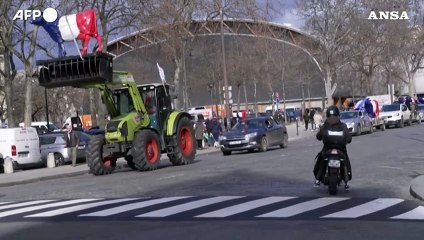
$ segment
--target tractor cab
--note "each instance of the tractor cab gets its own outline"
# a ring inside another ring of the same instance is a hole
[[[155,129],[159,132],[165,129],[166,120],[169,115],[173,110],[172,98],[170,92],[173,88],[169,85],[164,85],[154,83],[156,84],[149,84],[137,85],[138,89],[146,110],[149,117],[149,127]],[[136,111],[133,100],[129,91],[128,87],[121,88],[117,88],[112,91],[114,99],[115,105],[117,111],[120,116],[128,114]]]
[[[165,129],[166,120],[169,115],[173,110],[172,98],[170,92],[170,85],[154,84],[144,84],[137,86],[138,88],[146,109],[149,115],[150,121],[150,127],[156,129],[160,131]]]

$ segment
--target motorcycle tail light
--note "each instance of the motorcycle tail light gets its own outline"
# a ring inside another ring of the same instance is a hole
[[[332,149],[331,152],[331,154],[338,154],[338,153],[337,149]]]

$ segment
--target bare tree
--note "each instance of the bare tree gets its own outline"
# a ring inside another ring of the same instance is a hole
[[[15,38],[12,49],[15,56],[22,62],[24,66],[25,80],[25,88],[26,90],[24,95],[25,103],[25,109],[24,120],[25,126],[30,126],[32,121],[32,103],[33,99],[32,94],[32,88],[34,80],[34,57],[36,50],[36,43],[38,30],[38,26],[29,24],[25,21],[17,21],[14,25],[14,29],[13,33]],[[41,0],[35,0],[31,1],[26,1],[24,5],[30,9],[42,9],[45,5],[45,1]]]
[[[4,70],[0,69],[0,73],[4,79],[5,83],[4,89],[7,109],[7,114],[6,112],[9,127],[16,127],[17,125],[13,112],[14,106],[13,96],[14,92],[13,87],[13,81],[16,75],[16,69],[13,57],[13,41],[14,27],[18,19],[13,20],[12,18],[16,12],[20,9],[25,1],[23,0],[16,1],[12,0],[5,0],[0,2],[0,44],[4,49]]]
[[[307,27],[310,29],[314,36],[318,38],[320,42],[319,48],[321,57],[320,63],[325,87],[326,96],[330,105],[333,104],[332,96],[337,87],[336,82],[336,74],[337,70],[345,65],[348,61],[346,51],[346,44],[349,36],[353,30],[351,24],[349,24],[352,18],[357,14],[359,6],[359,1],[355,0],[342,0],[338,1],[330,0],[316,0],[312,1],[308,0],[297,0],[297,7],[299,14],[305,18]]]

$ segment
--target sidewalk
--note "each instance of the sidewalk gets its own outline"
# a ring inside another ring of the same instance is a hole
[[[410,188],[410,194],[414,197],[420,200],[424,201],[424,175],[422,175],[412,180]]]
[[[305,131],[305,126],[301,123],[303,122],[299,122],[297,127],[296,124],[296,123],[287,124],[286,126],[289,137],[289,141],[293,141],[305,138],[315,137],[315,136],[317,133],[317,131],[311,131],[310,124],[308,130],[309,131]]]
[[[0,187],[10,186],[52,179],[63,178],[87,174],[89,169],[86,163],[82,163],[74,167],[68,165],[55,168],[43,168],[21,171],[17,171],[12,174],[0,174]],[[287,125],[287,129],[289,136],[289,141],[295,141],[303,138],[314,137],[316,133],[309,130],[304,132],[304,127],[300,122],[297,136],[296,125],[297,124],[293,123]],[[219,148],[210,147],[202,150],[197,150],[197,155],[204,155],[221,151]],[[118,159],[116,168],[117,170],[127,168],[126,160],[122,159]],[[161,158],[164,162],[167,158],[166,154],[162,154]]]
[[[88,173],[89,169],[86,163],[81,163],[74,167],[67,165],[54,168],[41,168],[21,171],[17,171],[11,174],[0,174],[0,187],[10,186],[40,181],[52,179],[63,178],[81,175]],[[219,151],[219,149],[212,147],[205,149],[201,150],[197,150],[197,155],[205,155]],[[127,167],[126,161],[122,158],[118,159],[116,168],[117,170],[122,169]],[[163,153],[160,160],[164,161],[169,158]]]

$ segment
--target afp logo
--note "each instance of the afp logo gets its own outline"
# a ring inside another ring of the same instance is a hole
[[[50,23],[56,21],[58,17],[58,15],[57,11],[53,8],[46,8],[43,12],[39,10],[18,10],[15,14],[13,18],[13,20],[25,20],[25,21],[29,19],[34,20],[42,16],[44,16],[43,17],[45,21]]]

